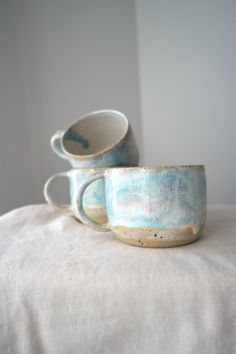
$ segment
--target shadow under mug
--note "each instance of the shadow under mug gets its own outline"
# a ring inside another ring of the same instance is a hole
[[[112,168],[92,176],[82,185],[77,193],[75,200],[75,212],[82,222],[95,229],[101,231],[113,230],[120,240],[133,245],[147,247],[169,247],[181,245],[189,243],[199,238],[204,228],[206,216],[206,183],[205,170],[204,166],[198,165],[190,165],[186,166],[171,166]],[[105,185],[108,222],[101,224],[94,221],[87,215],[83,199],[84,194],[92,182],[105,179]]]
[[[63,131],[59,131],[51,138],[51,146],[54,152],[63,159],[67,159],[74,168],[121,166],[138,166],[139,158],[138,148],[128,120],[124,114],[118,111],[112,110],[101,110],[92,112],[83,116],[67,129]]]
[[[105,170],[101,168],[102,169],[73,169],[65,172],[61,172],[54,175],[49,178],[45,184],[44,189],[44,196],[47,202],[54,207],[66,209],[71,209],[74,215],[76,216],[74,212],[74,204],[77,191],[88,178],[92,175],[97,172],[102,172]],[[84,208],[89,217],[97,222],[105,223],[107,221],[104,180],[99,180],[90,184],[90,185],[85,192],[83,198],[83,202]],[[50,191],[51,186],[59,179],[66,178],[69,180],[70,190],[70,204],[62,204],[55,201]]]

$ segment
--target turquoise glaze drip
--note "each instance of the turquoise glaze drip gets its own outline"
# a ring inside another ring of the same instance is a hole
[[[79,143],[86,151],[88,149],[90,145],[89,146],[89,141],[85,138],[78,134],[78,132],[72,129],[70,129],[66,134],[64,138],[67,140],[77,142],[75,143]]]

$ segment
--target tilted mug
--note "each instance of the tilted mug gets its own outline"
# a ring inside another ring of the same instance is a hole
[[[51,138],[51,147],[56,154],[64,159],[67,159],[74,168],[85,167],[98,167],[121,166],[137,166],[139,158],[138,148],[128,120],[124,114],[115,110],[100,110],[89,113],[83,116],[67,129],[63,131],[59,131]]]
[[[206,217],[206,183],[205,168],[201,165],[187,165],[185,166],[167,166],[145,167],[110,168],[89,178],[79,189],[75,198],[74,211],[81,221],[91,227],[97,230],[104,231],[110,230],[114,231],[120,240],[132,245],[147,247],[169,247],[187,244],[199,238],[204,228]],[[103,178],[105,181],[106,202],[108,222],[103,224],[98,223],[90,219],[85,210],[83,200],[83,196],[88,186],[93,182]]]

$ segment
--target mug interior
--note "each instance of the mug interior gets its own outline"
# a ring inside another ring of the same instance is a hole
[[[128,129],[128,122],[126,117],[122,113],[115,111],[98,111],[84,117],[69,128],[65,133],[62,141],[63,149],[68,153],[72,155],[88,156],[102,153],[110,149],[118,143],[125,135]]]

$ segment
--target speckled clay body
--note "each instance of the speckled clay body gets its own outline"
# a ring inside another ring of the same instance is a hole
[[[99,172],[101,173],[105,169],[75,169],[68,171],[59,173],[51,177],[46,183],[44,189],[44,195],[46,200],[49,204],[57,207],[66,208],[71,208],[73,212],[74,200],[76,196],[77,191],[84,182],[92,175]],[[103,180],[99,180],[89,185],[84,194],[83,201],[85,210],[89,217],[98,222],[103,223],[107,221],[106,207],[105,194],[105,186]],[[69,179],[70,191],[70,205],[66,205],[60,204],[54,201],[50,193],[50,186],[56,179],[66,177]]]
[[[114,166],[137,166],[139,159],[138,150],[132,130],[126,116],[120,112],[112,110],[103,110],[93,112],[82,117],[70,127],[64,131],[59,131],[52,137],[51,142],[52,148],[57,155],[68,160],[73,168],[107,167]]]
[[[109,228],[115,232],[119,239],[129,244],[146,247],[168,247],[181,245],[189,243],[195,240],[200,236],[205,224],[206,214],[206,182],[204,166],[199,166],[191,165],[189,166],[164,166],[145,168],[114,168],[110,169],[105,172],[105,179],[108,223],[99,227],[104,230]],[[99,228],[97,224],[90,221],[83,212],[81,196],[77,195],[78,205],[77,211],[81,216],[82,221],[87,223],[94,228]],[[99,176],[90,177],[90,181],[95,180],[102,177],[101,173]],[[81,194],[89,183],[89,181],[83,185],[80,192]]]

